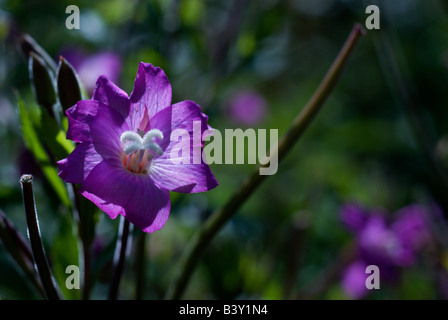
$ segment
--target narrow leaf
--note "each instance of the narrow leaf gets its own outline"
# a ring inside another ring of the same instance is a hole
[[[32,86],[36,99],[39,105],[45,108],[50,116],[55,117],[54,113],[53,106],[56,102],[56,95],[53,83],[53,80],[42,59],[33,52],[31,52],[29,59],[29,73]]]
[[[61,130],[57,133],[56,138],[55,138],[59,145],[64,149],[68,156],[74,149],[75,147],[74,143],[70,140],[66,139],[66,133],[63,131]]]
[[[80,83],[77,75],[74,69],[69,62],[62,57],[60,57],[60,61],[57,72],[57,90],[60,103],[64,112],[75,104],[82,99],[82,92]]]
[[[56,166],[56,160],[62,159],[68,156],[67,147],[60,144],[58,140],[58,136],[62,130],[54,118],[51,117],[46,111],[47,110],[42,110],[40,118],[38,122],[33,124],[37,135],[51,159],[52,165]]]
[[[55,62],[47,52],[28,34],[23,34],[19,40],[19,45],[22,51],[25,55],[28,60],[32,52],[33,53],[41,58],[45,63],[45,64],[49,69],[55,76],[57,67]]]
[[[28,114],[20,97],[17,95],[19,110],[19,117],[23,138],[26,146],[32,153],[39,164],[48,181],[51,185],[63,204],[70,208],[71,205],[65,184],[58,175],[57,169],[53,166],[51,164],[49,157],[37,136]]]
[[[10,221],[1,209],[0,212],[0,239],[8,252],[12,258],[17,264],[24,274],[41,295],[45,297],[42,285],[34,270],[34,261],[31,249],[23,236],[19,233],[11,220]]]

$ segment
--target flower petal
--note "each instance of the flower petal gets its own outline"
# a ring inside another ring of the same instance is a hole
[[[151,233],[162,228],[168,219],[171,204],[169,192],[156,186],[152,179],[147,176],[139,175],[134,175],[135,182],[138,186],[132,194],[129,201],[126,206],[124,216],[138,228],[143,231]]]
[[[81,184],[96,165],[103,161],[102,157],[98,154],[94,148],[92,143],[82,143],[77,146],[69,156],[65,159],[61,160],[57,163],[60,170],[59,175],[65,182]]]
[[[131,195],[137,187],[130,178],[131,174],[124,169],[119,162],[103,161],[94,167],[81,186],[80,191],[81,194],[93,202],[103,211],[109,215],[112,219],[116,218],[118,214],[123,214],[125,205],[129,202]]]
[[[122,152],[122,147],[120,139],[122,133],[130,129],[128,125],[120,113],[106,105],[101,103],[96,115],[88,124],[90,129],[91,139],[96,150],[104,160],[113,159],[119,159]]]
[[[92,99],[100,102],[110,107],[121,114],[122,117],[125,118],[129,115],[130,105],[130,101],[126,92],[125,92],[104,76],[100,76],[97,80],[95,90]]]
[[[202,159],[202,134],[209,128],[207,124],[207,117],[201,113],[200,107],[195,103],[191,101],[184,101],[166,108],[155,115],[150,122],[152,129],[156,128],[162,131],[164,138],[161,147],[165,150],[161,157],[154,158],[152,162],[150,175],[158,186],[173,191],[185,193],[190,193],[203,192],[215,188],[218,184],[208,164],[204,163]],[[181,159],[173,159],[171,153],[174,147],[178,148],[180,144],[186,146],[190,151],[188,156],[182,155],[182,164],[175,161]],[[182,129],[189,133],[190,140],[181,142],[171,141],[171,133],[177,129]]]
[[[125,217],[138,228],[146,232],[152,232],[161,228],[167,221],[170,209],[170,205],[169,192],[158,188],[148,176],[138,175],[133,174],[125,170],[119,162],[109,162],[103,161],[92,170],[85,181],[82,185],[80,191],[84,196],[93,202],[113,219],[119,214]]]
[[[207,124],[208,117],[205,114],[201,113],[200,106],[194,102],[187,100],[175,104],[166,108],[158,113],[150,119],[151,129],[156,128],[162,131],[165,138],[168,137],[167,142],[169,139],[171,132],[177,129],[183,129],[189,131],[192,135],[194,122],[201,122],[201,135],[206,130],[210,128]]]
[[[171,165],[167,162],[160,161],[151,167],[151,176],[157,184],[162,188],[181,193],[190,193],[205,192],[215,188],[218,184],[210,168],[207,164],[187,164]]]
[[[130,116],[130,127],[135,131],[138,129],[146,113],[147,113],[150,119],[158,112],[167,107],[171,104],[172,92],[171,86],[165,72],[161,69],[150,64],[141,62],[139,66],[135,80],[134,88],[130,96],[130,101],[132,102]]]
[[[97,82],[98,77],[105,75],[109,79],[114,82],[118,80],[122,68],[122,64],[119,56],[113,52],[104,51],[97,54],[88,57],[83,59],[82,63],[78,63],[79,67],[76,68],[79,76],[82,82],[85,86],[90,95],[94,90]]]
[[[68,118],[69,124],[66,136],[68,140],[69,139],[79,143],[82,142],[91,142],[90,129],[87,122],[91,121],[96,114],[99,107],[99,102],[92,100],[82,100],[72,107],[66,110],[66,114]]]

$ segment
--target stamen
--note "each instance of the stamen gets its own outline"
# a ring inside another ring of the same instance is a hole
[[[162,141],[164,137],[162,132],[160,130],[156,129],[152,129],[146,133],[143,138],[143,148],[145,149],[149,149],[153,151],[160,156],[163,152],[163,151],[159,144],[158,144],[154,141],[156,137],[160,139]]]
[[[127,156],[123,160],[124,167],[128,170],[135,173],[146,173],[151,161],[155,155],[162,156],[163,151],[160,145],[155,141],[157,137],[161,142],[163,139],[163,133],[157,129],[152,129],[143,135],[143,132],[126,131],[121,135],[120,139],[123,144],[123,150]]]
[[[164,137],[162,132],[160,130],[156,129],[152,129],[146,133],[143,138],[143,144],[146,144],[150,142],[153,142],[156,137],[157,137],[161,140],[163,140]]]
[[[127,155],[128,154],[132,153],[140,149],[143,149],[143,140],[141,136],[135,132],[129,131],[127,131],[122,134],[120,138],[121,142],[125,144],[125,143],[130,142],[124,147],[124,151]]]
[[[140,143],[136,142],[132,142],[124,147],[124,151],[126,154],[130,154],[142,148],[142,145]]]
[[[145,149],[148,149],[154,151],[158,156],[162,155],[163,151],[161,147],[156,143],[154,142],[152,142],[145,145],[144,146]]]
[[[126,131],[121,135],[120,139],[122,142],[129,141],[143,141],[141,136],[137,133],[132,131]]]

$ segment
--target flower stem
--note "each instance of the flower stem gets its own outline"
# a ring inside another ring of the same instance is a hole
[[[87,300],[89,299],[91,288],[91,267],[92,245],[95,229],[95,220],[94,216],[95,212],[90,202],[86,201],[86,199],[82,197],[78,191],[79,186],[69,183],[68,188],[71,200],[75,204],[73,207],[73,214],[78,226],[78,234],[81,241],[80,263],[83,269],[83,280],[82,299]]]
[[[32,182],[34,176],[26,174],[21,176],[20,181],[22,188],[23,197],[27,223],[29,236],[34,259],[41,281],[48,299],[53,300],[60,300],[60,297],[55,285],[43,246],[39,226],[35,203]]]
[[[222,227],[235,213],[256,189],[266,177],[266,175],[259,175],[259,165],[253,172],[240,186],[223,207],[217,209],[194,235],[187,247],[184,253],[177,273],[166,294],[166,299],[180,299],[194,270],[202,254],[214,237]],[[360,24],[355,24],[344,45],[327,73],[314,94],[294,121],[290,128],[271,152],[271,157],[275,151],[278,155],[278,160],[281,161],[292,148],[314,118],[336,85],[345,67],[361,36],[366,33]]]
[[[145,271],[148,267],[146,259],[146,241],[148,238],[148,234],[143,232],[139,234],[137,239],[136,248],[135,272],[135,284],[136,282],[135,290],[136,288],[135,295],[135,300],[141,300],[144,298],[145,278]]]
[[[109,300],[116,300],[118,297],[118,291],[120,282],[124,269],[124,265],[128,250],[127,251],[129,241],[129,248],[130,246],[131,238],[130,236],[131,226],[128,220],[123,217],[121,217],[119,229],[119,233],[118,237],[114,255],[114,268],[112,276],[109,294]]]

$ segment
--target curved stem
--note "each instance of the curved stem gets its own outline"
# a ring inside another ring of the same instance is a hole
[[[129,241],[129,248],[131,240],[130,236],[131,226],[128,220],[121,216],[120,224],[120,228],[115,251],[114,258],[114,268],[111,283],[109,294],[109,300],[116,300],[118,297],[118,291],[120,282],[124,269],[124,265],[128,250],[127,251]]]
[[[23,175],[20,180],[22,188],[23,197],[27,223],[30,242],[34,260],[43,286],[48,299],[53,300],[60,300],[59,294],[56,288],[50,268],[46,257],[41,238],[35,203],[32,183],[33,179],[33,175]]]
[[[259,174],[259,166],[253,172],[241,185],[222,208],[216,210],[196,233],[191,240],[184,253],[178,272],[170,286],[166,295],[166,299],[180,299],[194,270],[202,254],[213,238],[227,221],[231,218],[240,207],[264,180],[266,176]],[[353,28],[347,40],[326,75],[313,95],[293,123],[288,131],[282,138],[274,149],[270,151],[270,155],[277,153],[280,162],[292,148],[298,140],[319,111],[337,83],[347,62],[357,43],[360,38],[365,32],[361,25],[356,24]]]

